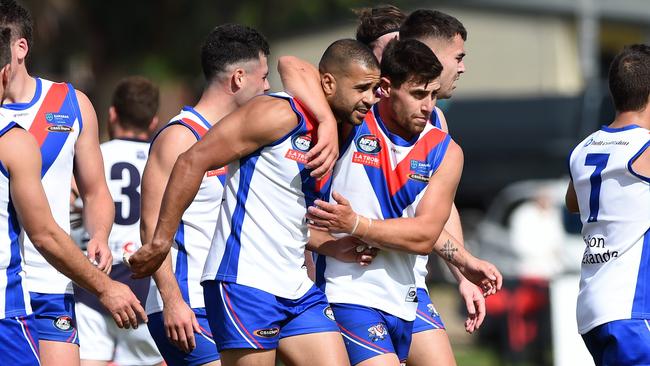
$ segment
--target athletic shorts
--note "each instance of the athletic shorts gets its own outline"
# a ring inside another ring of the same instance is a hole
[[[149,331],[162,355],[168,365],[173,366],[181,365],[194,366],[205,364],[220,359],[208,321],[205,308],[193,308],[197,320],[201,329],[201,334],[194,332],[196,347],[191,353],[184,353],[167,338],[164,324],[163,313],[159,312],[153,313],[148,316],[148,324]]]
[[[281,338],[305,334],[325,332],[339,332],[325,295],[321,290],[314,286],[304,295],[297,299],[288,299],[279,297],[258,289],[238,284],[213,281],[202,282],[209,323],[215,335],[215,341],[219,350],[236,348],[257,349],[276,349]]]
[[[39,359],[38,334],[35,330],[35,320],[33,314],[25,316],[11,317],[0,319],[0,363],[4,365],[21,366],[35,366],[40,365]]]
[[[406,361],[411,342],[413,322],[404,320],[380,310],[359,305],[337,303],[331,305],[336,321],[341,331],[351,364],[355,365],[361,362],[380,355],[391,353],[396,354],[401,363]]]
[[[78,336],[75,317],[75,304],[73,294],[47,294],[34,292],[30,292],[31,301],[31,305],[36,321],[36,330],[38,331],[39,339],[42,340],[79,344]]]
[[[609,322],[598,326],[582,336],[585,343],[594,360],[596,366],[608,366],[612,365],[621,366],[644,365],[650,365],[650,321],[645,319],[629,319]]]
[[[417,333],[423,331],[440,329],[444,330],[445,326],[439,314],[432,303],[428,293],[424,288],[418,288],[417,293],[418,307],[413,327],[413,333]]]
[[[111,317],[83,303],[76,303],[76,317],[80,340],[80,356],[81,360],[112,361],[120,365],[152,365],[160,363],[162,359],[154,342],[145,326],[141,326],[136,329],[119,329]]]

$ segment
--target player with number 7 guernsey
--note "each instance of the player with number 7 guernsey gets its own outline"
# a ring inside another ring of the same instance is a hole
[[[574,149],[569,158],[571,181],[567,191],[566,202],[568,210],[580,213],[585,250],[582,258],[580,288],[577,306],[578,329],[597,365],[650,365],[650,129],[650,110],[648,106],[650,95],[650,47],[645,45],[633,45],[625,48],[613,61],[609,73],[609,87],[617,112],[615,120],[589,136]]]

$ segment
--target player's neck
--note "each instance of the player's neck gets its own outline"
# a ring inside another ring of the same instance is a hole
[[[609,126],[613,128],[620,128],[625,127],[631,125],[637,125],[646,129],[650,129],[650,108],[645,108],[644,110],[638,111],[630,111],[622,112],[618,113],[615,119]]]
[[[149,141],[149,133],[146,131],[139,131],[128,129],[123,128],[117,124],[111,134],[111,139],[125,139],[132,140]]]
[[[8,87],[5,91],[5,95],[4,104],[15,103],[28,103],[33,99],[36,88],[36,79],[30,76],[27,71],[23,66],[19,66],[16,70],[13,70],[11,80]]]
[[[384,124],[388,131],[408,141],[412,139],[414,135],[410,133],[403,128],[395,121],[393,117],[395,113],[392,108],[389,97],[383,97],[379,102],[378,108],[379,116]]]
[[[213,86],[206,88],[197,104],[193,108],[213,125],[232,112],[238,107],[236,103],[233,95],[229,95],[218,88]]]

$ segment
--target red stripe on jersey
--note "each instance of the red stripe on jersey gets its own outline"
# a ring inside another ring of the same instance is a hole
[[[182,118],[181,120],[189,126],[202,137],[207,133],[208,129],[206,128],[202,125],[188,118]]]
[[[69,90],[68,85],[61,83],[54,83],[48,91],[41,105],[29,130],[29,131],[36,139],[37,143],[41,146],[47,137],[49,132],[47,128],[50,125],[46,119],[46,112],[58,112],[61,108]]]

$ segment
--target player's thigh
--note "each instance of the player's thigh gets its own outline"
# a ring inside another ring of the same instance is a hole
[[[114,337],[110,329],[111,325],[102,313],[97,310],[82,303],[77,302],[75,312],[80,342],[79,349],[82,366],[104,365],[112,359],[115,347],[115,342]],[[114,321],[110,320],[111,324]]]
[[[40,340],[39,342],[41,365],[44,366],[71,366],[80,365],[79,346],[76,344],[57,341]]]
[[[419,332],[412,334],[411,345],[407,361],[407,366],[455,366],[456,364],[448,336],[444,329],[433,329]]]
[[[275,349],[262,350],[248,349],[226,349],[221,352],[221,365],[226,366],[275,366],[275,360],[276,354]]]
[[[286,366],[321,366],[339,365],[344,366],[349,364],[348,358],[341,334],[337,331],[331,331],[329,332],[323,332],[298,335],[282,338],[279,343],[278,351],[280,357]]]
[[[38,335],[34,330],[35,324],[33,315],[27,316],[11,317],[0,319],[0,358],[0,364],[23,366],[35,366],[40,365],[38,356],[39,350]]]

